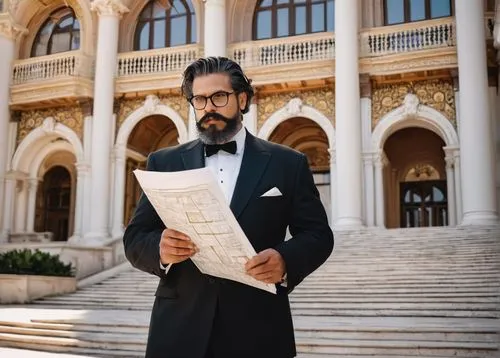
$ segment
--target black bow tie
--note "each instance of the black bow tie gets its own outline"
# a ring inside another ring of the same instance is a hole
[[[235,154],[237,150],[237,145],[236,141],[232,141],[227,143],[221,144],[209,144],[205,145],[205,148],[206,156],[209,157],[212,155],[216,154],[219,150],[223,150],[231,154]]]

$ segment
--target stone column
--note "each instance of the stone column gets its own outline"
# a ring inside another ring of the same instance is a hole
[[[104,239],[109,238],[109,225],[110,189],[111,143],[113,123],[114,86],[115,72],[117,60],[119,21],[122,14],[129,10],[118,0],[95,0],[90,7],[99,14],[95,77],[92,132],[91,167],[92,189],[90,193],[90,223],[89,232],[85,233],[86,244],[97,244]]]
[[[4,211],[2,229],[0,233],[0,243],[4,243],[8,242],[9,236],[12,230],[14,205],[14,196],[16,189],[16,179],[13,173],[8,173],[5,178],[5,195],[3,205],[3,213]]]
[[[454,149],[445,147],[444,149],[445,153],[446,170],[447,184],[448,218],[448,226],[456,226],[456,214],[455,191],[455,186],[454,163],[455,161],[453,153]]]
[[[15,213],[14,226],[13,232],[21,233],[26,231],[26,220],[27,216],[26,214],[28,206],[28,195],[27,178],[21,176],[16,182],[16,186],[15,190],[16,194],[14,200]]]
[[[385,211],[384,188],[383,173],[385,162],[384,154],[383,152],[376,155],[374,159],[375,173],[375,223],[377,227],[384,228],[385,226]]]
[[[34,232],[35,217],[36,211],[36,204],[38,185],[39,181],[38,178],[28,178],[28,202],[27,217],[27,221],[26,232]]]
[[[83,221],[84,203],[86,195],[85,186],[86,178],[89,174],[90,170],[90,165],[85,162],[79,162],[75,164],[77,172],[76,192],[74,224],[74,228],[72,236],[71,241],[75,240],[80,242],[82,237],[83,229]]]
[[[331,206],[331,226],[335,225],[338,215],[337,189],[337,175],[336,156],[336,152],[334,148],[329,148],[330,158],[330,184]]]
[[[198,134],[196,126],[196,120],[194,108],[190,105],[189,107],[188,124],[188,140],[193,140],[197,138],[198,138]]]
[[[459,225],[463,222],[462,188],[461,172],[460,157],[460,151],[456,150],[453,155],[454,159],[454,167],[455,189],[456,212],[457,224]]]
[[[126,175],[126,147],[122,145],[117,145],[114,150],[115,169],[114,200],[113,222],[112,231],[112,237],[117,238],[122,237],[124,230],[124,203]]]
[[[336,89],[335,93],[336,103],[336,136],[337,170],[342,174],[337,177],[337,188],[338,218],[336,223],[337,229],[362,227],[362,192],[361,147],[361,125],[358,57],[358,16],[359,5],[357,1],[347,0],[336,0],[335,4],[336,44],[336,60],[335,77]]]
[[[363,157],[364,166],[365,188],[365,222],[366,226],[370,227],[375,226],[375,199],[374,201],[375,193],[374,174],[373,155],[370,153],[365,153]]]
[[[10,14],[6,13],[0,19],[0,97],[0,203],[4,203],[4,182],[6,174],[9,151],[9,128],[10,112],[9,108],[10,92],[10,86],[12,74],[12,63],[15,58],[15,42],[18,37],[27,31],[15,23]],[[0,211],[0,225],[4,221],[1,221],[2,217],[2,213]],[[2,231],[0,226],[0,233]]]
[[[457,39],[457,48],[459,71],[460,97],[460,147],[462,171],[463,225],[485,225],[498,223],[498,217],[496,209],[496,196],[494,170],[493,138],[491,134],[490,107],[488,96],[488,89],[484,17],[484,3],[465,0],[455,0],[455,11]]]
[[[243,117],[243,123],[244,125],[248,130],[251,134],[255,135],[257,134],[258,114],[258,107],[257,102],[255,97],[254,97],[251,104],[250,105],[249,110]]]
[[[374,174],[372,146],[371,140],[372,128],[372,113],[371,108],[372,104],[371,97],[371,81],[369,75],[360,75],[361,116],[361,128],[362,136],[363,160],[364,166],[363,170],[364,178],[363,188],[364,198],[364,221],[366,226],[374,226],[375,222],[374,199]]]
[[[204,52],[205,56],[227,56],[226,15],[226,0],[204,0],[205,8],[204,37]]]

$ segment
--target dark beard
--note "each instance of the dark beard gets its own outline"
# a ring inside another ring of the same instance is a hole
[[[234,137],[241,127],[240,125],[242,122],[242,116],[239,112],[233,118],[228,118],[218,113],[214,112],[215,113],[208,113],[205,115],[198,121],[196,123],[197,130],[201,141],[206,144],[222,144],[227,142]],[[202,124],[209,119],[212,119],[224,121],[226,125],[222,130],[218,130],[216,126],[212,124],[205,128],[202,127]]]

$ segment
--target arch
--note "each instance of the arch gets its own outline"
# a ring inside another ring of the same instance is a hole
[[[59,141],[51,142],[45,146],[39,151],[36,154],[32,159],[31,164],[29,170],[29,178],[35,178],[39,177],[40,168],[43,162],[52,154],[58,152],[68,152],[74,155],[74,151],[70,143],[66,141]],[[72,180],[77,180],[74,176],[73,169],[67,166],[66,163],[61,163],[56,165],[58,165],[66,168],[70,173]],[[49,170],[50,168],[46,169]]]
[[[123,150],[126,150],[128,139],[132,131],[139,122],[146,117],[153,115],[163,115],[169,118],[175,124],[179,137],[179,144],[188,141],[188,134],[186,126],[182,117],[174,110],[168,106],[160,103],[158,97],[149,94],[146,98],[144,105],[132,112],[125,120],[120,127],[116,140],[116,147],[121,148],[123,145]]]
[[[60,0],[48,2],[43,6],[39,3],[34,5],[32,0],[20,0],[16,5],[13,14],[14,19],[21,25],[29,30],[28,35],[23,38],[19,54],[19,58],[28,58],[31,52],[32,45],[39,30],[50,14],[57,9],[66,6],[71,7],[80,23],[80,51],[87,55],[93,55],[95,52],[93,40],[94,39],[95,23],[90,7],[90,1],[86,0]]]
[[[454,147],[459,147],[458,135],[451,122],[442,114],[438,111],[430,107],[420,104],[418,104],[414,110],[409,110],[407,105],[403,105],[386,114],[378,123],[372,133],[371,142],[373,151],[383,150],[384,144],[390,135],[401,129],[409,127],[417,127],[427,129],[435,133],[443,139],[447,146]]]
[[[44,148],[56,139],[60,137],[69,143],[78,163],[84,159],[84,153],[82,144],[76,133],[68,127],[60,123],[57,123],[52,117],[48,117],[43,122],[42,126],[35,129],[26,136],[20,144],[13,157],[12,164],[12,170],[18,170],[26,173],[30,172],[31,166],[34,158],[38,157],[37,153],[41,152]]]
[[[229,5],[227,30],[228,43],[243,42],[252,40],[252,28],[254,12],[259,0],[243,0],[231,2]]]
[[[311,120],[320,126],[320,127],[326,134],[328,139],[329,147],[332,150],[335,146],[335,130],[330,120],[322,113],[316,109],[310,106],[302,104],[302,100],[298,98],[293,98],[282,108],[272,114],[259,131],[257,136],[264,139],[268,139],[276,127],[287,120],[296,117],[303,117]]]

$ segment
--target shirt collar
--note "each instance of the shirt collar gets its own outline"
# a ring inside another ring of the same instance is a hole
[[[242,128],[236,134],[232,139],[232,140],[236,141],[237,145],[237,150],[236,154],[239,155],[240,155],[243,153],[245,145],[246,135],[246,130],[244,126],[242,126]]]

